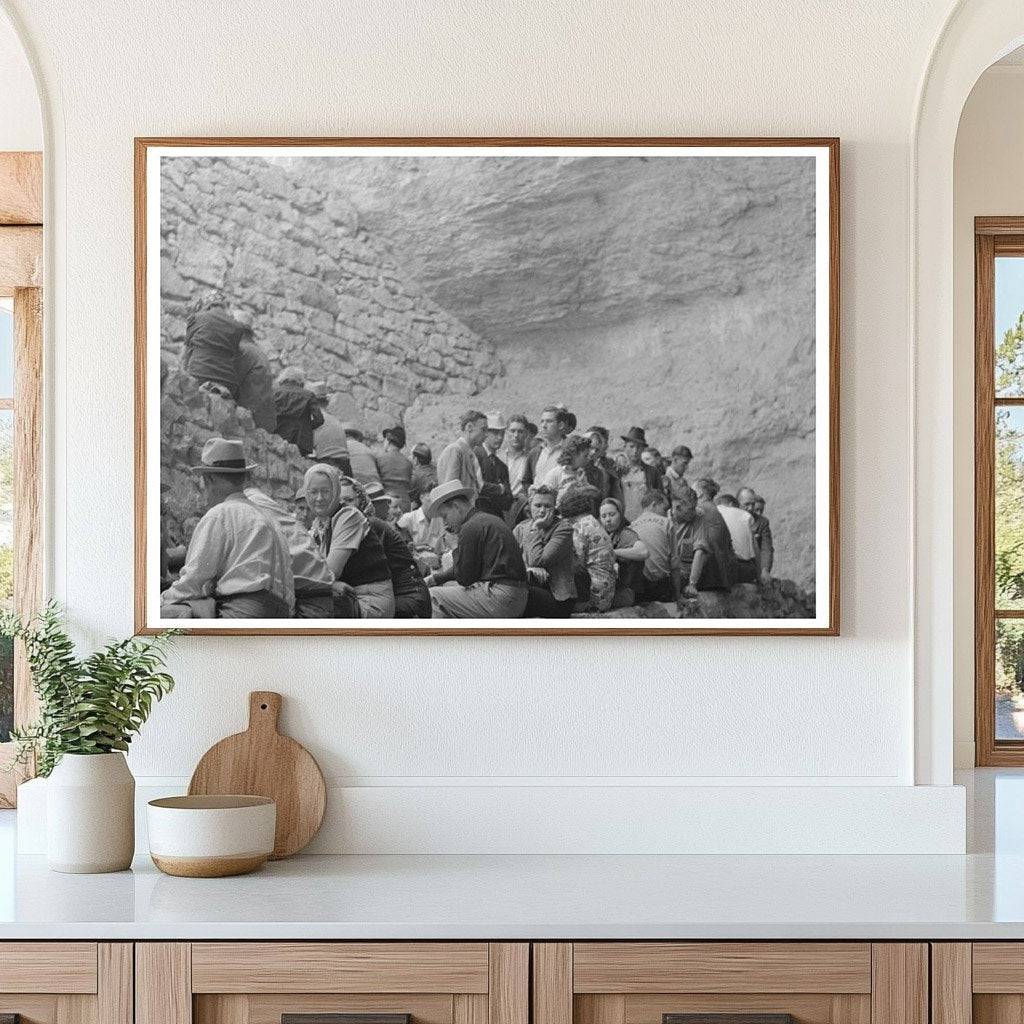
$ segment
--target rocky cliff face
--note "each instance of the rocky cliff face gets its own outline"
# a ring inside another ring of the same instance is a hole
[[[502,369],[493,348],[411,282],[407,282],[392,259],[358,223],[357,215],[342,190],[320,191],[281,163],[258,158],[165,157],[161,167],[161,332],[164,349],[174,355],[180,350],[189,308],[196,300],[212,293],[223,294],[233,308],[252,317],[256,339],[269,355],[275,371],[292,363],[303,367],[309,379],[325,379],[336,396],[331,409],[342,418],[359,421],[371,433],[401,421],[406,408],[421,394],[469,395],[487,386]]]
[[[808,587],[814,587],[815,272],[814,165],[810,157],[708,157],[680,160],[648,156],[611,158],[457,158],[346,159],[319,162],[315,177],[321,189],[343,193],[358,212],[359,224],[388,248],[395,262],[441,305],[494,345],[505,371],[472,395],[472,406],[537,414],[544,404],[564,403],[578,414],[581,428],[599,422],[617,435],[635,423],[663,453],[683,442],[696,454],[690,475],[715,477],[729,493],[749,484],[766,497],[778,553],[776,571]],[[431,392],[414,403],[404,419],[411,438],[444,435],[465,399]]]
[[[212,436],[244,439],[247,458],[256,465],[252,481],[271,496],[291,508],[309,463],[296,447],[279,437],[256,427],[248,410],[227,399],[197,389],[194,380],[167,360],[162,368],[161,411],[161,484],[165,489],[162,499],[162,523],[169,546],[187,544],[195,525],[206,509],[203,496],[189,467],[199,464],[204,443]]]

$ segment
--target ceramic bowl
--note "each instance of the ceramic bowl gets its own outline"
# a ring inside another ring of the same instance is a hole
[[[198,795],[155,799],[149,802],[147,812],[150,852],[154,865],[167,874],[186,877],[221,877],[248,873],[260,867],[272,854],[275,839],[276,805],[271,798],[243,795]]]

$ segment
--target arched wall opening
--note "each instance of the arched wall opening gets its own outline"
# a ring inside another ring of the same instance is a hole
[[[954,764],[954,692],[962,698],[964,685],[973,693],[973,659],[964,653],[973,648],[973,487],[961,479],[964,464],[961,338],[955,328],[954,152],[961,116],[975,83],[992,64],[1024,41],[1024,10],[1017,0],[961,0],[944,24],[922,82],[912,136],[911,177],[914,192],[909,227],[914,258],[911,316],[915,383],[914,426],[915,537],[914,544],[915,778],[919,784],[949,784]]]
[[[43,147],[43,125],[41,105],[31,66],[14,25],[4,11],[0,8],[0,96],[4,97],[0,109],[0,151],[41,151]]]

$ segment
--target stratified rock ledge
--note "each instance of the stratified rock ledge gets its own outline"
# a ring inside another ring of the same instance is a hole
[[[705,592],[695,598],[681,600],[678,607],[671,603],[655,602],[603,613],[574,614],[574,618],[619,619],[664,619],[668,618],[703,619],[790,619],[813,618],[815,613],[815,594],[799,589],[791,580],[773,580],[766,585],[738,584],[728,593]]]

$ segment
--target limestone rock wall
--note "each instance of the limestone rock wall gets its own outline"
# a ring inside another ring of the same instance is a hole
[[[165,352],[179,353],[189,308],[198,298],[222,294],[231,307],[252,317],[257,342],[264,348],[276,370],[295,363],[312,379],[325,379],[337,395],[331,409],[344,419],[359,420],[371,434],[402,420],[407,407],[421,394],[470,395],[487,386],[502,369],[492,346],[443,309],[419,287],[405,280],[393,259],[358,222],[358,216],[342,192],[310,187],[290,162],[250,157],[164,157],[161,166],[161,337]]]
[[[161,406],[161,483],[165,490],[162,497],[162,523],[169,545],[187,544],[195,525],[205,510],[203,495],[189,467],[199,464],[203,446],[210,436],[219,436],[244,439],[247,458],[257,466],[252,475],[255,484],[289,507],[293,507],[295,495],[310,464],[292,444],[255,426],[249,411],[230,400],[197,389],[193,379],[166,359],[164,366]]]

